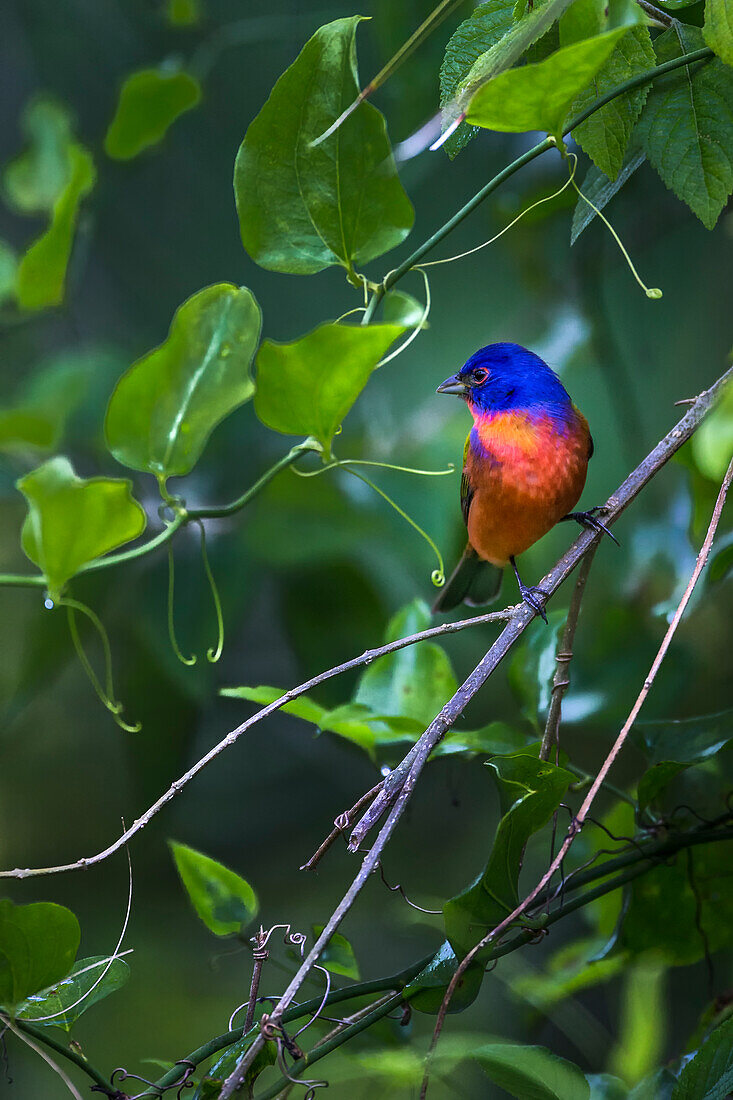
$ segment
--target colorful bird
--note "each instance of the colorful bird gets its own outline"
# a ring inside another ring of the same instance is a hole
[[[572,511],[583,490],[593,443],[586,418],[575,406],[556,374],[535,354],[515,343],[496,343],[478,350],[459,371],[441,384],[436,392],[463,397],[475,421],[465,443],[460,499],[468,534],[468,544],[459,562],[434,605],[433,611],[449,611],[462,602],[475,606],[490,602],[498,594],[505,565],[512,564],[522,599],[547,622],[543,604],[548,595],[542,588],[526,586],[520,577],[515,559],[561,520],[574,520],[585,527],[601,530],[617,541],[597,516],[599,507],[582,513]]]

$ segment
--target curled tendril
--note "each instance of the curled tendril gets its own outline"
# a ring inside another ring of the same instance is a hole
[[[431,306],[431,298],[428,277],[422,267],[415,267],[413,270],[419,271],[422,276],[424,281],[426,302],[422,314],[418,323],[414,326],[413,330],[401,345],[379,362],[377,366],[382,367],[406,350],[409,345],[414,341],[421,331],[429,314]]]
[[[569,180],[579,197],[585,204],[589,206],[605,225],[615,240],[631,271],[637,283],[644,291],[648,298],[657,300],[662,298],[663,294],[661,288],[648,288],[639,275],[631,259],[618,234],[601,210],[589,199],[583,194],[573,178],[577,161],[575,154],[569,154],[576,160]]]
[[[69,597],[58,599],[58,605],[66,608],[70,634],[74,648],[82,666],[100,701],[112,715],[117,725],[126,732],[137,733],[142,728],[141,723],[129,724],[122,719],[123,704],[115,699],[110,642],[106,629],[97,615],[86,605]],[[103,648],[104,664],[104,687],[95,672],[82,644],[76,621],[76,612],[80,612],[92,623],[98,634]]]
[[[209,562],[206,546],[205,526],[201,520],[197,520],[201,534],[201,552],[203,565],[213,600],[217,623],[217,642],[216,647],[208,647],[206,654],[207,660],[211,663],[217,663],[222,654],[224,641],[224,627],[222,607],[218,589]]]
[[[167,550],[168,558],[168,582],[167,605],[167,620],[169,639],[173,651],[180,662],[189,667],[198,663],[195,654],[187,657],[183,654],[178,644],[175,632],[174,617],[174,559],[172,543],[169,541]]]
[[[444,563],[439,549],[433,539],[401,507],[380,488],[366,476],[347,466],[346,471],[366,484],[381,497],[404,519],[409,523],[428,544],[435,554],[438,561],[438,568],[433,570],[431,574],[431,581],[437,587],[443,587],[445,580]]]

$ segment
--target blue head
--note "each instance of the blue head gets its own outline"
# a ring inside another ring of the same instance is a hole
[[[454,376],[447,379],[439,386],[437,392],[457,395],[464,398],[475,416],[515,410],[541,413],[563,419],[573,406],[567,392],[554,372],[535,354],[519,345],[511,343],[496,343],[479,349]]]

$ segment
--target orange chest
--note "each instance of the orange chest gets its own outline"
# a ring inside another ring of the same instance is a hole
[[[584,417],[573,410],[570,421],[559,425],[550,418],[531,418],[515,413],[504,413],[477,421],[469,437],[463,469],[473,494],[468,517],[468,532],[471,543],[481,556],[502,565],[512,556],[520,554],[541,537],[577,503],[585,482],[591,437]]]

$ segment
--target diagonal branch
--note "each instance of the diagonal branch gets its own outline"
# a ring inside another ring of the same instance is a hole
[[[654,682],[701,574],[707,562],[733,475],[733,458],[731,460],[719,491],[705,538],[689,581],[663,639],[646,679],[616,740],[594,780],[578,813],[572,822],[558,853],[539,882],[515,909],[472,948],[457,968],[447,989],[436,1023],[428,1059],[428,1063],[437,1043],[452,996],[463,974],[482,949],[506,931],[532,904],[547,886],[567,855],[568,851],[581,829],[590,811],[593,802],[607,774],[621,750]],[[426,1068],[419,1100],[424,1100],[428,1083],[428,1069]]]
[[[536,615],[527,605],[522,605],[510,619],[499,637],[470,676],[447,703],[405,758],[385,780],[384,786],[352,834],[352,844],[358,845],[358,841],[391,805],[387,818],[372,847],[367,853],[355,878],[270,1016],[270,1024],[277,1027],[306,977],[355,901],[360,891],[379,862],[381,854],[408,803],[423,767],[434,748]],[[729,368],[708,390],[699,395],[681,420],[654,448],[608,500],[603,513],[605,523],[613,523],[651,479],[692,435],[733,374],[733,368]],[[602,533],[585,530],[540,584],[551,595],[569,575],[600,537]],[[231,1097],[244,1079],[247,1071],[264,1044],[264,1036],[259,1034],[226,1082],[221,1094],[221,1100]],[[605,776],[605,772],[596,781],[599,786]]]

